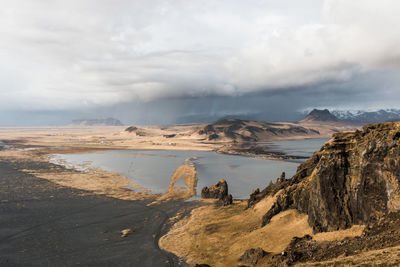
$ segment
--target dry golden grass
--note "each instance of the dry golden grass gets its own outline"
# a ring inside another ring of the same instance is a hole
[[[179,199],[187,199],[193,196],[196,196],[196,190],[198,178],[197,177],[197,171],[194,164],[193,164],[187,159],[185,164],[178,167],[171,176],[170,181],[169,187],[167,192],[161,196],[157,198],[158,199],[149,205],[153,205],[163,201],[167,201]],[[180,187],[174,186],[180,179],[184,179],[185,187]]]
[[[252,208],[245,210],[246,203],[235,201],[233,206],[223,207],[217,207],[213,205],[198,208],[192,211],[191,215],[175,224],[169,233],[161,238],[159,243],[162,248],[186,259],[190,264],[199,263],[205,263],[215,266],[237,266],[237,261],[244,251],[251,248],[260,247],[267,251],[276,252],[282,251],[289,243],[294,236],[302,236],[306,234],[311,234],[312,230],[307,223],[307,215],[299,214],[296,210],[291,210],[283,212],[272,219],[271,223],[264,227],[260,228],[262,216],[273,204],[274,198],[270,197],[265,199]]]
[[[347,237],[351,237],[360,236],[362,233],[365,227],[365,225],[353,225],[352,227],[348,229],[335,231],[331,232],[327,232],[319,233],[313,236],[313,239],[317,241],[333,241],[342,240]]]
[[[60,185],[90,191],[97,194],[101,194],[112,197],[125,200],[141,200],[150,198],[149,194],[139,186],[131,184],[126,178],[121,176],[118,173],[106,172],[99,169],[97,171],[89,172],[80,172],[74,173],[69,171],[61,172],[57,171],[53,172],[38,172],[35,170],[24,170],[24,171],[32,174],[37,177],[49,180]],[[139,193],[129,189],[124,189],[124,187],[137,188],[141,190]]]
[[[61,171],[57,168],[51,168],[47,169],[33,170],[26,169],[22,171],[32,174],[39,178],[46,179],[60,185],[75,188],[92,192],[97,194],[101,194],[120,199],[129,200],[138,200],[152,198],[143,187],[130,183],[127,178],[119,175],[118,173],[108,172],[98,168],[91,168],[86,172],[77,172],[73,170],[67,170]],[[0,153],[0,157],[8,160],[9,161],[25,161],[48,162],[48,156],[40,156],[35,153],[38,151],[10,150],[2,150]],[[124,187],[136,188],[141,192],[135,192]]]
[[[233,206],[221,207],[209,205],[193,210],[189,217],[177,222],[167,234],[160,239],[159,243],[160,247],[186,259],[189,264],[206,263],[212,266],[237,266],[237,260],[247,249],[260,247],[269,252],[279,253],[285,249],[294,236],[301,237],[307,234],[312,235],[312,229],[308,223],[308,216],[300,213],[295,210],[288,210],[273,217],[270,223],[260,228],[262,217],[275,201],[276,196],[264,199],[249,209],[245,209],[247,203],[243,201],[235,201]],[[361,234],[365,226],[357,225],[349,229],[332,232],[316,234],[313,238],[317,241],[326,241],[341,240],[347,237],[353,237]]]

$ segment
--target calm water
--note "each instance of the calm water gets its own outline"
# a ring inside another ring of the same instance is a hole
[[[270,151],[284,152],[285,154],[293,156],[305,157],[310,158],[314,152],[320,149],[323,144],[329,140],[325,138],[318,138],[313,139],[293,140],[279,141],[275,141],[266,143]]]
[[[135,184],[137,184],[149,189],[156,193],[164,193],[167,189],[169,185],[169,178],[177,167],[184,164],[186,158],[191,158],[196,167],[198,180],[197,193],[199,194],[202,187],[211,185],[222,179],[227,180],[230,192],[234,198],[248,198],[251,191],[258,187],[261,189],[268,185],[271,180],[275,181],[284,170],[286,173],[286,177],[291,177],[295,172],[299,163],[294,162],[258,159],[251,157],[219,154],[212,152],[186,151],[144,150],[112,150],[112,151],[78,154],[60,154],[54,155],[56,159],[61,159],[67,162],[66,166],[84,170],[88,167],[96,167],[101,168],[107,171],[117,172],[126,177]],[[302,140],[275,142],[271,143],[273,148],[284,152],[295,152],[302,155],[310,155],[311,146],[315,146],[319,142],[318,148],[324,143],[325,139],[313,140]],[[310,146],[307,146],[307,142],[310,142]]]

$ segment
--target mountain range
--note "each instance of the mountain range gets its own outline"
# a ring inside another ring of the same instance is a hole
[[[295,113],[291,112],[285,113],[284,115],[280,114],[270,113],[267,114],[262,112],[258,113],[247,113],[225,114],[183,114],[177,119],[177,123],[191,123],[214,122],[226,119],[237,119],[259,121],[271,121],[269,122],[288,121],[293,122],[301,120],[311,111],[307,110],[308,111]],[[330,113],[337,118],[335,119],[331,116],[330,121],[341,121],[359,124],[366,124],[391,121],[396,121],[400,120],[400,109],[384,109],[372,111],[370,110],[347,110],[331,109]]]
[[[374,111],[352,110],[332,110],[331,113],[336,116],[340,120],[349,122],[362,123],[364,124],[391,121],[396,121],[400,120],[400,109],[384,109],[386,110],[381,109],[381,110]]]

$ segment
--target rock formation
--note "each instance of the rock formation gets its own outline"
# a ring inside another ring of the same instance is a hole
[[[348,228],[355,224],[367,224],[373,222],[389,213],[400,210],[400,122],[392,122],[365,126],[361,131],[338,133],[318,151],[314,153],[313,157],[299,166],[297,172],[291,179],[278,182],[269,186],[260,192],[254,191],[248,203],[250,207],[266,196],[275,194],[279,191],[276,201],[264,216],[262,225],[269,223],[272,217],[285,210],[294,208],[303,213],[308,214],[308,220],[315,232],[330,231]]]
[[[228,205],[232,204],[233,199],[231,194],[228,194],[228,186],[226,181],[222,179],[214,185],[209,187],[203,187],[203,188],[201,192],[201,197],[204,198],[210,198],[219,199],[222,203],[224,205]]]
[[[282,172],[281,176],[277,179],[277,183],[282,183],[286,181],[286,176],[285,172]]]
[[[248,202],[247,208],[253,206],[262,199],[267,196],[271,195],[275,195],[278,191],[282,189],[289,184],[289,180],[285,179],[286,175],[285,172],[282,172],[281,176],[277,179],[276,183],[270,182],[269,186],[264,189],[264,190],[260,192],[259,188],[258,188],[251,193]]]

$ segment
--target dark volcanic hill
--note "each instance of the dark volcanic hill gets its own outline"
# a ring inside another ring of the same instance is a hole
[[[249,201],[249,207],[267,195],[272,195],[281,190],[274,205],[263,217],[263,225],[267,224],[273,216],[288,209],[295,209],[308,215],[308,220],[315,232],[330,231],[348,228],[356,224],[368,224],[384,217],[391,212],[400,211],[400,122],[390,122],[365,126],[361,131],[338,133],[318,151],[314,153],[313,157],[299,166],[296,174],[289,180],[280,181],[267,187],[261,192],[253,194]]]
[[[301,121],[304,122],[339,122],[340,120],[332,114],[330,113],[328,109],[321,110],[315,109],[314,109]]]
[[[107,118],[105,119],[77,119],[72,121],[72,125],[87,126],[123,126],[122,122],[117,119],[113,118]]]

